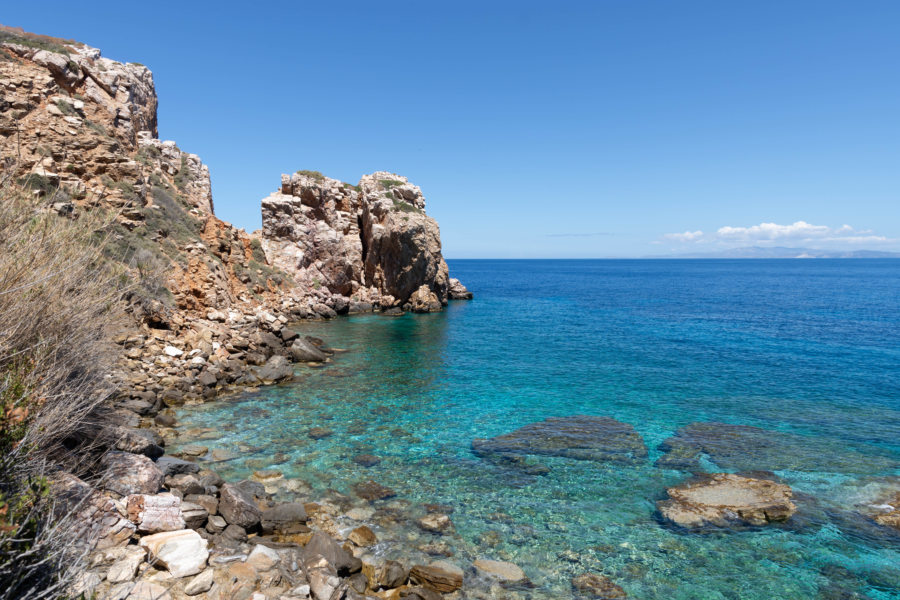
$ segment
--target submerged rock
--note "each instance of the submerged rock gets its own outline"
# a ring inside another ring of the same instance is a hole
[[[488,439],[476,439],[471,443],[474,454],[487,458],[508,455],[541,455],[566,457],[580,460],[609,461],[630,463],[639,462],[646,458],[647,451],[642,439],[632,426],[608,417],[592,416],[574,416],[559,418],[549,418],[544,421],[527,425],[510,433]]]
[[[624,598],[628,597],[623,589],[608,578],[602,575],[593,573],[585,573],[571,579],[572,588],[578,593],[578,597],[582,597],[600,600],[612,600]]]
[[[702,472],[701,460],[704,456],[720,468],[737,471],[770,470],[823,471],[868,474],[892,470],[900,465],[894,460],[887,457],[857,452],[844,446],[837,448],[813,437],[762,429],[757,427],[713,422],[696,422],[680,428],[674,436],[664,441],[660,447],[665,453],[656,463],[658,467],[698,472]]]
[[[440,593],[449,593],[462,588],[464,574],[462,569],[456,565],[447,561],[436,561],[428,565],[414,565],[409,574],[409,582]]]
[[[787,485],[768,480],[750,478],[732,474],[718,473],[668,489],[669,499],[658,503],[659,510],[663,518],[676,525],[691,528],[710,526],[724,527],[733,526],[759,526],[787,520],[797,510],[791,499],[793,490]]]
[[[473,565],[477,572],[482,575],[490,578],[499,580],[500,582],[512,584],[523,583],[528,580],[523,570],[515,564],[508,562],[484,559],[475,560]]]
[[[386,499],[396,496],[396,492],[390,488],[383,486],[372,480],[356,483],[353,487],[354,491],[359,497],[370,501]]]

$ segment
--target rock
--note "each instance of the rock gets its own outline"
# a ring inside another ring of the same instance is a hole
[[[614,600],[628,597],[622,588],[603,575],[592,573],[585,573],[572,579],[571,583],[575,591],[583,597],[600,600]]]
[[[448,515],[436,513],[429,513],[417,521],[418,526],[422,529],[429,532],[441,534],[445,533],[453,528],[453,523]]]
[[[293,342],[290,348],[290,352],[291,356],[295,362],[323,362],[328,358],[321,350],[302,337],[297,337]]]
[[[314,173],[300,172],[289,177],[283,175],[280,190],[262,201],[263,220],[262,241],[267,255],[274,265],[290,273],[298,286],[317,291],[327,291],[333,298],[333,309],[320,302],[314,303],[313,311],[324,318],[332,318],[338,313],[370,310],[373,302],[386,307],[407,304],[415,294],[414,309],[438,310],[448,299],[449,283],[447,267],[441,253],[439,230],[436,222],[424,213],[425,201],[420,189],[401,176],[386,171],[364,176],[357,187]]]
[[[184,593],[189,596],[194,596],[209,591],[213,584],[215,571],[211,568],[208,568],[192,579],[184,586]]]
[[[423,284],[409,297],[410,309],[413,312],[419,313],[440,312],[443,307],[442,303],[428,285]]]
[[[374,466],[380,463],[381,459],[376,456],[368,454],[361,454],[353,457],[352,461],[357,464],[364,467],[369,468]]]
[[[197,475],[188,473],[174,475],[166,478],[165,485],[171,490],[180,490],[183,495],[202,494],[206,491],[206,487],[202,483]]]
[[[171,596],[166,588],[158,584],[145,581],[140,581],[136,583],[122,583],[110,590],[107,600],[172,600]]]
[[[181,450],[181,454],[188,457],[202,457],[208,453],[208,448],[204,446],[196,445],[185,445]]]
[[[135,530],[135,525],[129,521],[117,504],[73,475],[66,473],[59,473],[54,475],[51,485],[51,491],[55,501],[54,514],[60,517],[64,515],[73,515],[75,525],[70,533],[74,541],[80,540],[84,541],[93,540],[97,549],[112,548],[126,544]]]
[[[198,473],[201,467],[196,463],[169,456],[162,456],[156,460],[156,465],[163,473],[167,477],[172,475]]]
[[[333,431],[329,429],[320,427],[314,427],[308,431],[308,436],[312,439],[316,440],[323,439],[332,435],[333,435]]]
[[[386,499],[396,496],[396,493],[390,488],[383,486],[372,480],[356,483],[353,487],[355,493],[361,498],[371,501]]]
[[[116,450],[136,454],[142,454],[152,459],[160,458],[164,453],[164,449],[160,445],[162,442],[158,435],[155,431],[147,429],[135,429],[121,426],[113,428],[110,433],[116,440],[114,446]]]
[[[186,503],[190,503],[198,505],[205,509],[209,515],[215,515],[218,511],[218,501],[215,496],[204,494],[190,494],[184,496],[183,501]]]
[[[482,559],[474,561],[473,565],[478,573],[484,576],[498,580],[502,583],[514,584],[526,582],[527,578],[523,570],[515,564],[501,561]]]
[[[253,500],[252,496],[243,490],[235,484],[225,483],[220,490],[219,511],[223,518],[230,524],[234,524],[246,529],[256,526],[260,522],[261,512]]]
[[[154,533],[179,530],[185,528],[185,522],[182,516],[181,499],[170,494],[163,494],[159,495],[131,495],[126,498],[126,509],[129,520],[135,524],[139,532],[146,533]]]
[[[360,547],[367,547],[375,545],[377,542],[377,538],[373,531],[367,526],[363,525],[352,530],[348,536],[348,540]]]
[[[186,527],[190,529],[198,529],[203,527],[207,520],[209,513],[203,506],[189,502],[183,502],[181,506],[181,513]]]
[[[463,583],[463,570],[456,565],[447,561],[436,561],[428,565],[415,565],[410,571],[409,578],[412,583],[440,593],[449,593],[461,588]]]
[[[144,548],[137,546],[127,546],[125,550],[124,556],[112,564],[107,572],[106,579],[111,583],[119,583],[127,581],[132,581],[136,576],[139,566],[143,563],[147,553]]]
[[[280,562],[280,557],[278,552],[262,544],[256,544],[245,562],[260,572],[269,570],[277,566]]]
[[[212,515],[207,519],[206,530],[209,532],[214,534],[219,533],[225,530],[228,525],[226,521],[222,517],[218,515]]]
[[[166,346],[164,349],[164,355],[171,357],[181,357],[184,353],[183,351],[173,346]]]
[[[642,462],[647,457],[647,451],[642,439],[632,426],[607,417],[587,416],[574,416],[559,418],[549,418],[542,422],[527,425],[510,433],[489,439],[474,439],[471,447],[475,454],[488,458],[507,455],[536,455],[559,456],[581,460],[608,461],[628,463]]]
[[[235,524],[229,524],[222,533],[224,539],[233,541],[235,542],[244,543],[248,541],[248,536],[245,529]]]
[[[670,499],[657,503],[662,517],[672,523],[683,527],[694,528],[711,525],[721,527],[740,525],[758,526],[787,520],[795,511],[797,507],[791,502],[792,490],[786,485],[767,480],[749,478],[731,474],[721,473],[706,476],[667,490]]]
[[[154,422],[161,427],[174,427],[177,425],[177,421],[174,416],[168,414],[162,413],[158,413],[154,418]]]
[[[159,533],[144,537],[140,541],[140,545],[148,550],[151,561],[155,561],[157,565],[165,567],[174,577],[184,577],[200,573],[206,566],[208,555],[206,540],[192,530],[175,531]]]
[[[134,494],[155,494],[162,486],[164,478],[163,474],[152,461],[146,456],[117,451],[110,451],[102,458],[100,463],[103,473],[101,484],[103,488],[123,496]]]
[[[264,534],[269,534],[277,531],[283,534],[289,534],[301,532],[301,526],[305,529],[305,524],[308,518],[304,505],[300,503],[283,503],[275,506],[266,510],[261,513],[261,526]]]
[[[351,556],[348,552],[338,545],[336,541],[323,532],[318,531],[313,533],[312,537],[303,549],[301,556],[302,562],[307,565],[313,565],[321,558],[334,567],[338,574],[345,576],[360,571],[362,567],[361,561]]]
[[[440,593],[434,591],[423,587],[410,587],[402,592],[400,597],[404,600],[441,600],[442,597]]]
[[[452,300],[469,300],[473,298],[473,294],[456,278],[449,278],[449,298]]]
[[[405,584],[408,578],[408,572],[401,563],[393,560],[386,560],[377,573],[376,579],[376,583],[383,588],[396,588]]]
[[[658,467],[698,472],[702,472],[701,457],[705,457],[721,469],[742,472],[762,470],[773,471],[791,470],[796,471],[825,471],[855,474],[866,474],[896,470],[900,465],[895,459],[875,453],[861,453],[845,447],[838,449],[811,436],[799,435],[747,426],[712,422],[692,423],[679,429],[674,436],[664,441],[660,447],[665,453],[656,461]]]
[[[274,355],[261,367],[254,367],[254,372],[259,379],[265,383],[274,383],[293,377],[293,367],[288,359],[279,355]]]

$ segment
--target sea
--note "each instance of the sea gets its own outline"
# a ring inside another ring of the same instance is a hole
[[[255,471],[274,470],[303,482],[302,495],[358,511],[338,522],[344,531],[367,523],[380,541],[366,552],[373,561],[396,557],[409,565],[443,558],[464,567],[475,597],[536,599],[575,597],[571,579],[583,573],[603,574],[635,599],[900,599],[900,531],[874,522],[886,499],[900,492],[900,259],[739,260],[450,260],[450,270],[475,294],[472,301],[453,301],[443,313],[392,317],[370,314],[293,325],[301,334],[321,338],[336,354],[320,369],[298,364],[294,382],[245,392],[223,400],[179,409],[180,437],[172,447],[200,443],[228,458],[212,466],[227,478],[252,477]],[[756,473],[789,485],[798,511],[786,523],[755,527],[685,530],[663,521],[656,506],[668,489],[702,472]],[[540,456],[527,457],[530,469],[483,459],[472,452],[472,440],[502,435],[549,417],[607,416],[633,426],[647,447],[647,457],[632,463]],[[713,433],[712,449],[703,446],[691,468],[666,459],[667,440],[697,429]],[[530,582],[505,589],[481,578],[470,566],[478,558],[513,562],[524,570]],[[421,530],[415,522],[436,504],[451,517],[453,529],[440,535]],[[368,479],[394,490],[396,497],[369,503],[355,495],[354,484]],[[357,464],[360,454],[381,459],[374,467]],[[312,428],[328,429],[328,437],[311,439]]]

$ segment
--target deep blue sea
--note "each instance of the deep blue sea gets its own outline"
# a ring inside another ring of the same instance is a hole
[[[331,494],[346,505],[353,483],[370,478],[397,491],[399,500],[382,501],[368,520],[382,540],[374,553],[421,562],[432,544],[444,544],[462,567],[476,558],[506,559],[521,566],[535,586],[508,597],[571,598],[570,578],[585,571],[603,573],[638,599],[900,599],[900,534],[872,523],[872,504],[888,490],[900,487],[900,260],[450,260],[451,273],[476,293],[473,302],[454,302],[441,314],[390,317],[367,315],[296,326],[341,351],[323,368],[297,367],[298,382],[252,391],[231,399],[180,410],[183,438],[238,455],[215,468],[231,478],[269,467],[311,485],[310,499]],[[690,478],[691,472],[657,466],[661,443],[682,427],[695,422],[751,425],[765,430],[749,440],[738,437],[726,457],[701,456],[706,471],[769,470],[794,489],[798,512],[787,525],[737,531],[686,532],[663,525],[655,509],[668,487]],[[551,469],[540,477],[483,461],[471,452],[471,439],[499,435],[547,417],[578,415],[606,415],[634,426],[648,447],[649,459],[634,465],[539,457],[530,459]],[[452,506],[455,533],[439,536],[422,532],[398,512],[420,517],[423,502]],[[360,453],[382,457],[382,463],[366,469],[351,460]],[[329,428],[334,434],[316,442],[306,434],[311,427]],[[387,527],[382,504],[389,505],[400,524]]]

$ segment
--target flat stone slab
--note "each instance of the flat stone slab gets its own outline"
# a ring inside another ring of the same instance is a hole
[[[869,475],[875,473],[892,471],[900,466],[896,461],[888,457],[858,452],[843,446],[834,446],[812,437],[750,426],[711,422],[695,422],[678,429],[674,436],[664,441],[659,448],[665,452],[656,462],[658,467],[697,472],[703,471],[700,460],[705,457],[721,469],[740,471],[782,471],[786,470],[805,471],[828,471]]]
[[[632,463],[646,460],[647,450],[642,438],[631,425],[603,416],[580,416],[549,418],[544,421],[527,425],[507,434],[488,439],[476,439],[471,443],[474,454],[483,457],[510,455],[533,455],[556,456],[584,460]]]
[[[717,473],[668,489],[669,499],[658,503],[659,510],[663,518],[672,523],[683,527],[694,528],[708,526],[724,527],[737,526],[759,526],[785,521],[797,510],[791,499],[793,491],[787,485],[764,479],[755,479],[727,473]]]

